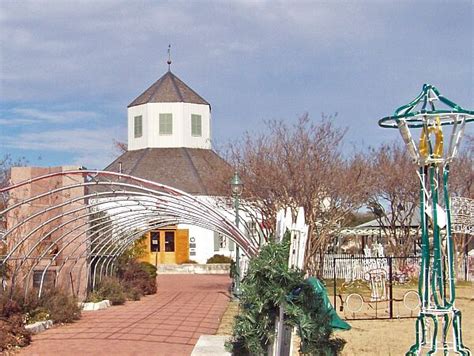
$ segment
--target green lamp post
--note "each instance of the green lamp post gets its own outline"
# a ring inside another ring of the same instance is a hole
[[[230,183],[232,195],[234,199],[235,219],[235,223],[237,228],[239,228],[239,209],[240,197],[242,193],[243,189],[243,183],[237,171],[236,171]],[[241,280],[240,272],[241,274],[240,267],[240,248],[236,243],[235,275],[234,278],[234,292],[235,297],[240,295],[240,278]]]

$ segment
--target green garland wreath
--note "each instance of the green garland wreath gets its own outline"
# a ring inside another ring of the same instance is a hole
[[[289,234],[286,234],[283,243],[271,241],[262,248],[258,256],[250,261],[248,272],[241,285],[241,294],[239,306],[240,313],[235,317],[232,340],[226,343],[226,349],[236,355],[267,355],[269,346],[273,343],[275,335],[275,319],[279,312],[279,307],[283,302],[285,309],[285,324],[296,328],[301,339],[300,352],[310,355],[339,355],[345,344],[345,340],[333,337],[333,329],[330,324],[331,317],[324,307],[322,298],[315,293],[313,287],[306,281],[302,271],[288,269],[289,243]]]

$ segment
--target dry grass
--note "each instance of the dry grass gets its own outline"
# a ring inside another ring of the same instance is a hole
[[[351,355],[401,355],[408,351],[415,339],[415,319],[396,319],[392,320],[359,320],[349,321],[352,327],[351,331],[337,332],[336,335],[343,338],[347,341],[343,354],[347,356]],[[457,287],[457,292],[456,307],[462,311],[463,342],[472,349],[474,346],[474,287],[472,283],[470,284],[463,283]]]
[[[415,327],[415,318],[409,319],[377,320],[353,320],[349,322],[353,328],[349,331],[340,331],[336,332],[336,336],[345,339],[347,342],[343,354],[344,356],[361,355],[403,355],[410,347],[414,343]],[[456,307],[462,311],[462,316],[463,338],[464,344],[472,349],[474,348],[474,283],[462,283],[458,284],[457,289]],[[238,303],[232,300],[224,314],[217,332],[220,335],[231,335],[232,329],[233,318],[238,312]]]
[[[238,314],[239,307],[238,302],[233,300],[229,304],[226,310],[221,319],[220,324],[216,333],[218,335],[230,335],[232,334],[233,322],[234,316]]]

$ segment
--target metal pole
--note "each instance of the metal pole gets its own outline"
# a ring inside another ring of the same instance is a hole
[[[336,286],[337,281],[336,278],[336,259],[337,258],[333,257],[333,284],[334,284],[333,288],[333,292],[334,296],[333,297],[333,304],[335,309],[337,310],[336,301],[337,303],[336,295],[337,291]]]
[[[277,343],[275,352],[274,356],[281,356],[282,347],[284,340],[283,334],[284,330],[284,308],[283,301],[281,305],[280,303],[279,312],[278,324],[277,335]]]
[[[389,313],[390,319],[393,319],[393,269],[392,262],[393,264],[393,259],[392,257],[388,257],[389,269]]]
[[[236,251],[235,268],[235,272],[236,274],[234,278],[235,282],[234,289],[234,295],[238,297],[240,294],[240,249],[238,244],[236,244]],[[239,227],[239,198],[237,194],[234,195],[235,218],[235,223],[238,230]]]

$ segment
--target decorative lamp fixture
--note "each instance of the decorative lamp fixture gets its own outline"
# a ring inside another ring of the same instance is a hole
[[[418,287],[421,305],[416,324],[416,342],[405,355],[435,354],[439,349],[445,355],[452,351],[460,355],[472,355],[471,351],[463,344],[461,328],[461,311],[455,308],[455,266],[454,243],[452,235],[452,204],[448,189],[448,181],[450,170],[450,164],[455,157],[467,122],[474,121],[474,111],[467,110],[445,97],[433,85],[425,84],[420,94],[409,103],[398,108],[393,115],[380,119],[378,124],[382,127],[398,129],[413,161],[418,167],[418,176],[420,183],[420,194],[421,262]],[[417,131],[420,138],[417,146],[413,133]]]
[[[240,197],[242,193],[243,189],[243,183],[237,171],[235,172],[230,184],[231,186],[232,195],[235,197]]]

